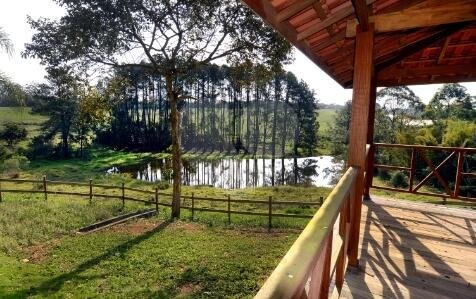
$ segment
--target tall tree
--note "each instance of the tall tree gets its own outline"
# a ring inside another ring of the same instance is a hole
[[[14,48],[10,38],[9,39],[9,35],[4,31],[2,27],[0,27],[0,49],[9,55],[12,55],[14,50]]]
[[[153,72],[164,77],[171,112],[170,117],[171,123],[173,166],[173,191],[172,218],[180,216],[181,172],[180,133],[180,113],[178,107],[188,96],[178,82],[178,78],[191,70],[218,59],[225,58],[232,61],[245,57],[249,58],[278,61],[287,59],[291,48],[286,41],[263,24],[261,20],[252,13],[238,1],[192,0],[165,0],[161,1],[149,0],[55,0],[66,9],[66,15],[56,22],[44,19],[28,21],[37,32],[33,37],[32,43],[27,45],[25,55],[41,58],[44,63],[52,65],[75,62],[98,63],[114,66],[124,64],[137,65],[141,58],[148,64],[139,63],[139,67],[147,67]],[[126,61],[127,54],[134,54],[134,60]]]
[[[389,142],[394,143],[396,140],[396,133],[401,132],[410,125],[411,121],[420,117],[424,108],[424,104],[414,92],[406,86],[397,86],[395,87],[390,87],[380,90],[377,94],[377,100],[380,105],[381,109],[383,109],[389,117],[390,124],[392,133]]]
[[[474,105],[474,99],[472,99],[465,87],[457,83],[451,83],[449,84],[445,84],[438,90],[430,101],[425,110],[427,116],[436,122],[448,119],[448,118],[468,120],[474,120],[476,113]]]

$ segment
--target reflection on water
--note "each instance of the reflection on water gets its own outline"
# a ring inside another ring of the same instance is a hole
[[[206,185],[223,188],[232,189],[251,187],[272,186],[286,184],[299,184],[321,186],[330,186],[332,182],[332,171],[338,164],[334,163],[332,156],[321,156],[317,157],[282,159],[225,159],[209,161],[203,160],[183,160],[183,184],[192,186],[201,185]],[[168,159],[159,159],[152,162],[125,168],[112,167],[107,173],[128,173],[137,179],[153,182],[162,180],[170,181],[171,177],[171,161]]]

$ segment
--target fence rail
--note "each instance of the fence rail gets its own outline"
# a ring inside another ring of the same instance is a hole
[[[171,207],[172,203],[166,203],[159,201],[159,198],[166,197],[172,199],[172,194],[159,192],[156,187],[154,191],[136,188],[125,187],[123,182],[121,185],[115,185],[93,184],[92,179],[87,183],[83,182],[59,181],[47,180],[45,175],[42,180],[0,178],[0,203],[2,201],[4,193],[20,193],[43,194],[45,200],[48,200],[48,195],[62,195],[86,197],[90,202],[95,198],[117,199],[122,200],[123,207],[126,201],[138,202],[146,204],[154,204],[157,212],[160,206]],[[240,215],[261,216],[268,217],[268,229],[272,228],[272,217],[289,218],[296,218],[309,219],[313,217],[312,215],[305,215],[273,212],[273,207],[284,205],[285,206],[309,206],[316,207],[322,205],[323,198],[321,197],[319,202],[281,201],[275,200],[271,197],[266,200],[232,199],[229,195],[225,198],[199,197],[193,195],[181,195],[181,208],[191,211],[193,220],[196,211],[228,214],[228,222],[231,223],[231,215],[235,214]],[[268,207],[267,212],[263,212],[243,211],[231,209],[231,203],[235,203],[265,205]],[[37,190],[20,189],[12,188],[2,188],[2,183],[26,184],[25,183],[37,184],[42,188]],[[73,192],[47,189],[51,185],[57,186],[60,185],[75,186],[88,188],[88,192]],[[214,209],[206,207],[197,207],[195,203],[201,201],[226,203],[227,209]],[[126,195],[126,191],[144,194],[153,196],[148,200],[130,195]],[[122,193],[118,195],[101,193],[97,192],[97,188],[110,190],[115,189]],[[187,199],[191,201],[191,206],[187,206],[183,203]]]
[[[356,182],[358,172],[358,168],[350,167],[310,221],[255,297],[259,299],[270,298],[327,298],[332,278],[335,273],[335,282],[337,293],[341,290],[347,265],[347,257],[349,246],[349,240],[351,228],[351,205],[350,194]],[[338,217],[338,232],[334,236],[334,227]]]
[[[396,144],[375,143],[371,147],[372,156],[367,167],[368,171],[371,175],[366,182],[366,197],[370,188],[392,191],[424,195],[442,198],[448,198],[476,202],[476,198],[461,195],[461,189],[463,177],[476,178],[476,173],[470,171],[466,172],[464,170],[465,159],[468,155],[472,155],[476,154],[476,148],[466,148],[450,147],[434,146],[412,145]],[[408,173],[408,189],[373,185],[373,169],[397,170],[403,171]],[[402,166],[379,164],[375,163],[374,159],[375,153],[380,148],[384,148],[404,150],[410,152],[410,158],[407,166]],[[443,176],[441,171],[444,166],[456,158],[456,170],[454,176],[454,187],[450,187],[450,182]],[[444,193],[439,193],[419,191],[421,187],[434,177],[443,188]],[[416,180],[416,168],[418,157],[422,160],[430,170],[425,177],[418,182]],[[449,153],[444,159],[436,165],[428,156],[428,151],[443,152]]]

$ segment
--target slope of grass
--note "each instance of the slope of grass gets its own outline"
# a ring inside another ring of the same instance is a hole
[[[338,110],[330,108],[324,108],[326,109],[322,109],[318,110],[318,116],[317,120],[319,123],[319,135],[323,135],[333,123],[335,121],[335,117]]]
[[[47,119],[47,117],[37,114],[31,112],[31,108],[27,107],[0,107],[0,130],[2,129],[4,124],[10,122],[18,124],[21,127],[25,128],[28,132],[27,139],[19,144],[20,147],[25,148],[30,140],[34,137],[40,134],[42,125]]]

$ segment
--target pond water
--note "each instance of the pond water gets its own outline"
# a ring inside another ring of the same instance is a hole
[[[280,185],[287,184],[300,184],[326,187],[332,185],[335,169],[341,165],[334,162],[332,156],[320,156],[316,157],[273,159],[235,159],[231,158],[215,160],[191,159],[183,160],[183,185],[195,186],[200,185],[205,185],[229,189]],[[128,174],[137,179],[151,182],[162,181],[171,181],[171,161],[167,159],[158,159],[146,163],[125,167],[113,167],[106,172],[111,173],[123,173]]]

